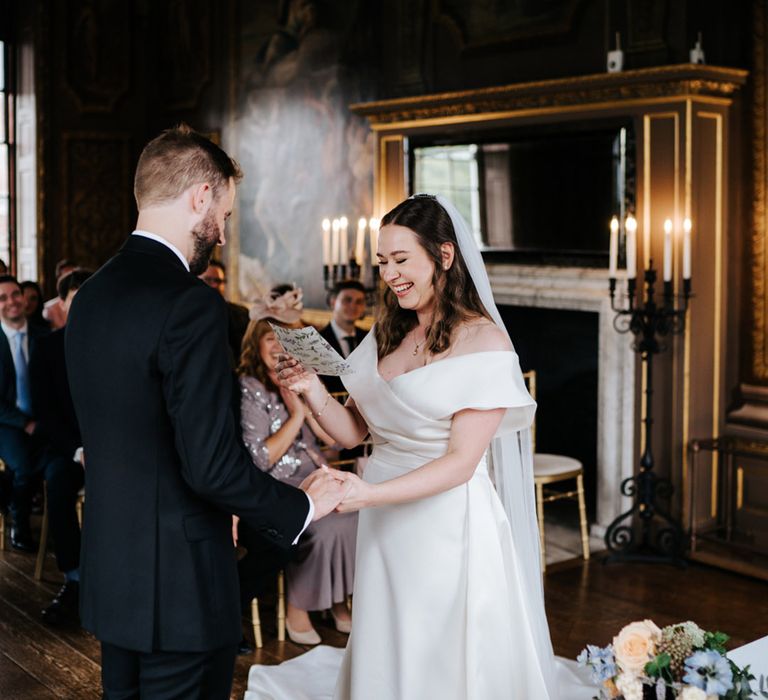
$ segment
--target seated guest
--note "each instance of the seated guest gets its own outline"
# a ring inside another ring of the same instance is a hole
[[[42,301],[43,297],[41,289],[37,282],[31,281],[23,281],[20,285],[23,294],[25,305],[25,314],[29,323],[46,331],[50,330],[50,324],[42,317],[43,305]]]
[[[320,330],[320,334],[346,359],[365,337],[366,332],[354,325],[364,317],[366,309],[365,287],[358,280],[343,280],[336,283],[328,296],[328,304],[332,311],[332,317],[330,323]],[[321,376],[322,380],[329,392],[335,392],[344,391],[344,387],[339,376]]]
[[[30,376],[34,411],[37,421],[36,436],[47,444],[53,457],[46,466],[45,472],[48,514],[58,568],[65,576],[64,584],[54,599],[42,612],[43,620],[49,624],[76,623],[78,619],[80,531],[76,510],[78,494],[84,483],[82,442],[68,383],[65,359],[64,338],[65,329],[61,328],[39,339],[30,363]],[[59,296],[67,313],[77,291],[92,273],[88,270],[77,268],[59,279],[58,288]]]
[[[11,531],[11,544],[17,551],[34,552],[37,547],[31,536],[30,523],[31,502],[35,476],[43,471],[51,455],[35,434],[36,422],[33,417],[32,402],[29,374],[29,360],[43,332],[28,323],[24,310],[23,296],[19,283],[12,275],[0,276],[0,325],[3,331],[0,335],[0,456],[13,476],[10,503],[13,524]]]
[[[43,318],[50,323],[51,329],[55,330],[64,327],[66,320],[66,313],[61,300],[58,295],[45,302],[43,309]],[[55,273],[57,284],[61,277],[75,269],[77,267],[76,263],[68,259],[62,259],[56,264]]]
[[[261,319],[250,322],[244,341],[238,372],[241,384],[241,422],[243,439],[255,465],[281,481],[297,485],[314,470],[324,465],[317,437],[328,443],[334,442],[320,427],[300,398],[289,390],[279,387],[275,371],[276,357],[282,350],[267,320]],[[352,623],[345,602],[353,587],[357,513],[333,513],[311,524],[301,537],[293,560],[286,567],[287,606],[286,627],[289,636],[295,643],[316,644],[321,641],[309,618],[308,611],[331,609],[337,630],[348,633]],[[250,586],[249,582],[240,582],[245,590]]]
[[[236,303],[227,301],[228,323],[228,338],[234,363],[239,359],[242,341],[249,321],[249,315],[248,308]],[[226,285],[226,267],[221,261],[211,260],[207,268],[199,277],[205,283],[220,293],[225,299]]]

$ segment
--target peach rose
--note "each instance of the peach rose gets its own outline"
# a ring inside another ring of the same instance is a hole
[[[661,631],[650,619],[631,623],[623,628],[613,640],[613,647],[616,660],[622,671],[637,676],[643,673],[645,665],[652,659],[656,652],[656,643],[660,640]]]

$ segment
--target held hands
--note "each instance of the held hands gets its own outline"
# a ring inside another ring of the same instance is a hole
[[[314,521],[333,511],[340,512],[352,512],[374,504],[373,498],[374,486],[365,482],[354,474],[324,467],[315,471],[304,480],[300,486],[312,499],[315,507]]]
[[[278,362],[275,369],[281,386],[297,394],[307,393],[316,383],[321,383],[318,377],[315,373],[308,370],[294,357],[286,353],[280,353],[278,356]]]
[[[338,478],[342,479],[347,489],[344,497],[335,510],[339,512],[351,512],[375,505],[374,497],[375,486],[366,482],[359,478],[356,474],[348,472],[339,472]]]
[[[339,472],[324,466],[316,470],[302,481],[299,488],[307,493],[314,503],[315,509],[313,522],[335,510],[346,494],[347,488],[343,480],[338,478]]]

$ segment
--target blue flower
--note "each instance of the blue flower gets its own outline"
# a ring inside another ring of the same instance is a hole
[[[616,676],[618,672],[615,663],[613,649],[610,645],[604,648],[600,648],[594,645],[589,645],[577,656],[577,661],[581,667],[585,666],[590,667],[592,682],[597,683],[601,683]]]
[[[725,695],[733,686],[732,672],[728,660],[719,653],[713,650],[702,650],[694,652],[684,663],[686,673],[683,679],[684,682],[704,690],[709,695]]]

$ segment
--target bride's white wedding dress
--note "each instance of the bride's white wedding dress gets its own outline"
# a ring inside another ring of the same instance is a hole
[[[536,652],[535,623],[528,619],[529,606],[521,580],[522,571],[507,517],[490,479],[484,458],[468,482],[436,496],[410,503],[362,510],[359,518],[352,633],[336,680],[338,655],[322,647],[278,667],[252,666],[246,700],[325,698],[340,700],[587,700],[595,692],[565,664],[541,663]],[[376,342],[372,331],[349,358],[354,372],[342,379],[369,427],[375,446],[365,470],[364,480],[374,483],[397,477],[446,453],[453,414],[463,409],[508,408],[500,431],[517,430],[530,424],[534,405],[524,386],[516,354],[511,351],[482,352],[445,358],[387,381],[379,375]]]

